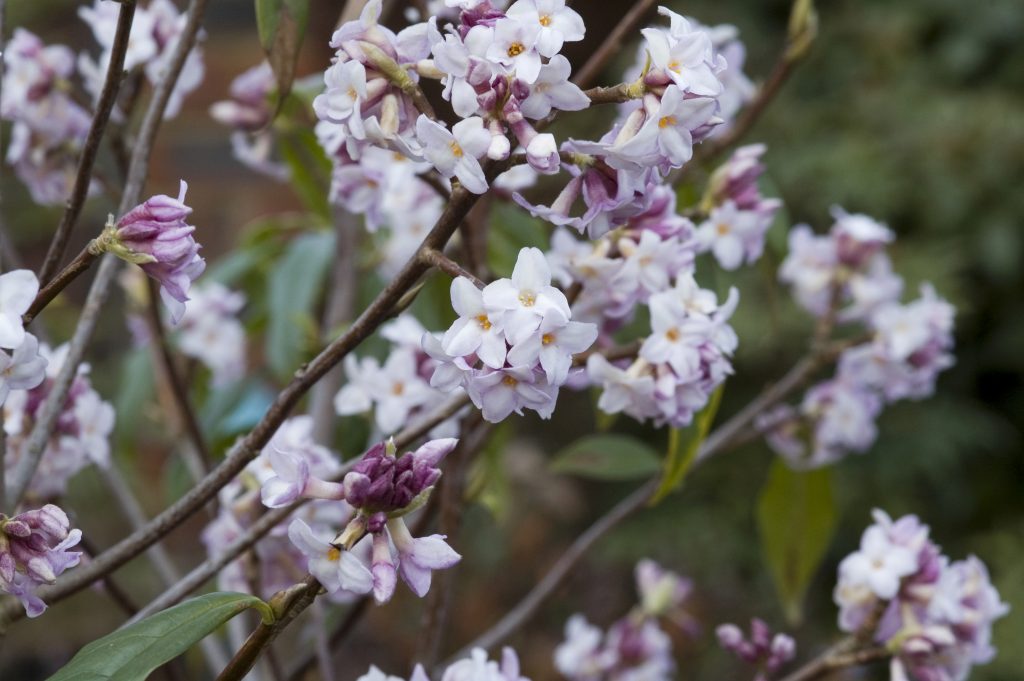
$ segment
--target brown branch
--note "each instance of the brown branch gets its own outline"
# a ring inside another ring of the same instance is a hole
[[[637,0],[631,8],[573,78],[573,83],[582,88],[587,88],[596,80],[610,60],[619,53],[625,40],[632,36],[637,27],[647,14],[656,5],[656,0]]]
[[[434,249],[425,249],[421,252],[421,256],[426,263],[444,272],[453,278],[464,277],[470,280],[479,288],[484,288],[485,283],[451,259],[438,250]]]
[[[136,5],[135,0],[123,0],[119,12],[115,35],[112,43],[110,60],[105,79],[78,163],[74,185],[61,220],[51,242],[38,275],[41,284],[47,284],[59,266],[65,254],[71,233],[84,205],[92,179],[93,168],[106,127],[117,98],[123,76],[124,66]]]
[[[99,258],[87,246],[78,256],[40,289],[29,308],[22,317],[22,322],[26,326],[63,290],[76,278],[90,267]]]

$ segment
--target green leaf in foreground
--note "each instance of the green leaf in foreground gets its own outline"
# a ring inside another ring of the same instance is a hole
[[[802,605],[806,591],[826,552],[836,525],[836,514],[832,491],[830,470],[826,469],[802,472],[792,470],[779,459],[775,459],[758,503],[757,518],[765,557],[788,621],[795,626],[802,619]]]
[[[626,480],[651,477],[660,467],[660,460],[656,452],[650,446],[635,438],[620,434],[608,433],[583,437],[559,452],[551,462],[551,467],[554,472],[606,480]]]
[[[160,612],[93,642],[81,649],[67,664],[47,681],[144,681],[152,671],[178,656],[236,615],[248,608],[256,608],[266,623],[273,622],[273,614],[268,604],[256,597],[242,593],[219,592],[192,599]]]
[[[696,458],[700,448],[707,436],[719,408],[724,388],[723,384],[712,394],[706,406],[695,418],[691,426],[684,431],[674,428],[670,429],[668,454],[665,460],[663,476],[658,488],[650,500],[651,506],[659,503],[670,493],[681,485]]]

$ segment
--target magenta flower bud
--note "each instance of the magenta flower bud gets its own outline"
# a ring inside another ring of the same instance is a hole
[[[160,284],[162,299],[169,309],[174,323],[179,320],[184,312],[190,285],[205,268],[205,262],[198,254],[200,246],[192,236],[195,228],[184,221],[193,210],[183,203],[188,183],[181,181],[178,199],[163,195],[153,196],[124,215],[113,225],[109,226],[91,247],[95,252],[108,251],[141,267],[145,273]]]
[[[34,617],[42,613],[46,605],[34,594],[38,585],[54,583],[59,575],[79,562],[82,553],[67,551],[81,540],[80,530],[70,530],[70,523],[67,516],[59,507],[49,504],[40,509],[26,512],[11,518],[0,515],[0,589],[18,597],[22,602],[29,616]]]
[[[403,515],[418,507],[441,474],[437,463],[453,449],[458,440],[450,439],[428,441],[415,452],[408,452],[396,458],[393,442],[381,443],[372,447],[344,478],[343,483],[345,498],[348,503],[367,514],[384,513],[393,517]]]

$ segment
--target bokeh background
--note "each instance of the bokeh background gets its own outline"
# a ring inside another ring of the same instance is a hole
[[[1010,681],[1024,677],[1024,389],[1024,50],[1024,4],[1016,0],[838,0],[820,3],[820,33],[811,53],[749,136],[768,145],[765,191],[786,203],[764,262],[736,279],[745,295],[735,322],[742,342],[720,414],[730,414],[799,357],[811,324],[773,284],[789,224],[806,221],[825,230],[831,205],[876,216],[900,235],[892,255],[911,292],[925,279],[957,305],[957,365],[941,377],[935,398],[893,406],[881,416],[879,442],[867,455],[849,457],[832,470],[838,527],[825,560],[809,588],[801,624],[787,624],[764,560],[754,512],[773,457],[762,443],[748,444],[697,471],[679,494],[626,522],[601,543],[533,622],[512,640],[534,681],[556,678],[550,660],[566,617],[577,611],[604,627],[626,612],[634,600],[631,566],[646,555],[691,577],[697,586],[692,609],[705,628],[696,638],[676,637],[681,679],[745,678],[747,673],[712,643],[715,625],[760,616],[796,635],[803,658],[836,636],[832,589],[837,561],[854,548],[873,508],[921,515],[947,553],[957,559],[973,552],[985,560],[1011,613],[994,627],[998,658],[972,675],[978,681]],[[459,569],[445,649],[452,652],[515,604],[590,520],[630,491],[631,484],[587,481],[550,473],[547,460],[570,441],[598,427],[586,396],[564,399],[554,426],[527,418],[501,430],[489,457],[497,461],[484,500],[468,509],[459,548],[466,557]],[[211,262],[228,253],[256,220],[302,207],[292,190],[247,171],[232,158],[226,134],[206,113],[235,75],[261,59],[250,0],[214,0],[206,24],[206,81],[162,133],[148,187],[152,193],[173,193],[179,176],[188,179],[201,241]],[[97,389],[120,409],[115,451],[151,515],[164,507],[185,485],[181,465],[173,459],[146,364],[129,351],[120,298],[113,297],[89,357]],[[84,644],[117,626],[122,617],[101,592],[91,591],[61,603],[40,620],[21,622],[7,634],[0,649],[0,679],[42,679]],[[339,680],[355,679],[373,661],[392,673],[407,674],[416,648],[422,605],[404,593],[388,607],[372,610],[339,655]],[[707,24],[735,23],[748,47],[747,73],[760,82],[767,74],[784,39],[789,4],[783,0],[696,0],[666,4]],[[7,169],[1,180],[3,225],[28,266],[38,267],[60,212],[34,206]],[[8,2],[8,26],[25,26],[49,41],[95,50],[72,1]],[[94,545],[107,547],[127,532],[94,473],[85,471],[74,482],[69,505]],[[298,73],[320,72],[331,57],[327,42],[342,3],[316,0]],[[576,2],[588,22],[588,40],[567,52],[577,65],[626,10],[628,2]],[[160,587],[143,557],[116,574],[117,581],[138,603],[148,601]],[[54,340],[67,338],[88,281],[79,281],[46,318]],[[180,567],[189,568],[203,558],[196,521],[173,533],[167,543]],[[94,198],[79,224],[80,247],[113,206]],[[210,433],[230,443],[214,404],[202,415]],[[613,83],[635,54],[630,44],[608,70],[604,82]],[[614,428],[637,433],[662,449],[664,435],[618,422]],[[887,671],[877,667],[845,678],[887,679]],[[250,298],[259,298],[266,284],[257,277],[246,281]],[[261,374],[258,386],[271,391],[276,379]],[[733,281],[719,274],[713,284],[722,290]],[[248,318],[256,332],[261,323],[257,312]]]

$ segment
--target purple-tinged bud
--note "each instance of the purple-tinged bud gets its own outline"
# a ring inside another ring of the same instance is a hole
[[[504,12],[493,7],[489,1],[485,0],[473,8],[462,11],[460,15],[460,22],[458,26],[460,37],[464,40],[469,32],[474,26],[481,25],[490,27],[494,27],[498,20],[506,16]]]
[[[161,297],[171,312],[172,321],[176,324],[184,312],[190,285],[205,270],[205,262],[198,254],[200,246],[192,236],[195,228],[184,221],[193,210],[183,203],[187,189],[187,182],[181,181],[178,199],[163,195],[153,196],[124,215],[114,224],[109,224],[100,237],[92,242],[89,249],[95,254],[106,251],[141,267],[146,274],[161,285]]]
[[[67,550],[77,545],[81,538],[81,531],[70,529],[70,523],[65,513],[57,506],[47,505],[40,509],[23,513],[11,518],[0,515],[0,589],[19,597],[30,617],[40,615],[46,606],[34,593],[40,584],[51,584],[68,568],[78,564],[81,553]]]
[[[393,594],[397,583],[397,573],[391,551],[388,535],[384,532],[379,532],[373,535],[372,558],[373,591],[375,600],[379,603],[383,603],[389,601]]]
[[[773,635],[769,625],[755,617],[751,622],[749,639],[745,637],[742,631],[735,624],[727,624],[717,627],[716,634],[720,645],[744,662],[761,667],[764,671],[774,672],[795,656],[796,647],[793,638],[781,633]]]
[[[456,439],[441,439],[427,442],[414,452],[408,452],[397,458],[393,441],[376,445],[365,453],[343,480],[345,498],[348,503],[367,514],[383,513],[390,517],[397,517],[410,512],[421,505],[441,474],[438,464],[442,458],[452,451],[457,443]]]

